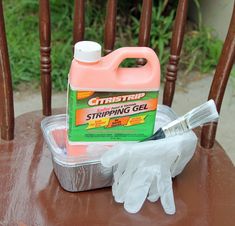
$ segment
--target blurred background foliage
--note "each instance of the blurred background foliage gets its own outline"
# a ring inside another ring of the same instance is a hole
[[[27,82],[38,86],[40,78],[39,65],[39,44],[38,21],[38,0],[5,0],[3,2],[8,42],[8,47],[11,60],[11,67],[13,78],[13,84],[15,89],[19,84]],[[52,44],[52,72],[53,88],[58,91],[66,90],[67,77],[72,57],[73,1],[54,0],[50,0],[51,14]],[[183,76],[188,76],[192,70],[197,70],[201,73],[207,73],[212,71],[216,66],[222,46],[222,42],[217,38],[213,30],[203,27],[201,23],[200,6],[198,0],[194,0],[198,10],[198,24],[188,22],[182,54],[180,68],[183,72]],[[177,1],[171,0],[154,1],[150,42],[150,46],[155,50],[160,59],[162,70],[162,75],[164,75],[166,65],[169,55],[169,48],[172,28],[177,5]],[[116,42],[115,47],[128,46],[136,46],[138,42],[139,22],[142,1],[131,0],[127,1],[118,1]],[[85,23],[86,21],[85,36],[85,40],[92,40],[103,44],[104,23],[106,7],[106,1],[98,0],[86,0],[86,6]],[[131,66],[133,61],[125,61],[124,66]]]

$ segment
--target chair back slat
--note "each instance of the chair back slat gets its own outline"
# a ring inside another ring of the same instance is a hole
[[[11,75],[9,59],[7,44],[5,29],[4,22],[4,17],[3,13],[2,0],[0,0],[0,122],[1,134],[1,138],[5,140],[12,140],[14,137],[14,116],[13,95],[12,82]]]
[[[172,36],[171,42],[170,53],[169,61],[167,66],[165,80],[165,84],[163,98],[163,104],[170,106],[171,106],[173,99],[175,88],[175,84],[177,77],[178,64],[179,62],[183,39],[187,15],[188,4],[188,0],[179,0],[177,9],[176,14]]]
[[[73,31],[73,44],[74,44],[79,41],[82,41],[84,39],[85,23],[85,1],[83,0],[75,0],[74,3],[74,14]]]
[[[140,20],[140,25],[138,41],[138,46],[149,46],[150,42],[151,20],[152,22],[152,0],[143,0],[142,5],[141,15]],[[138,59],[137,62],[138,65],[144,65],[146,62],[146,60],[144,59]]]
[[[235,4],[234,4],[232,17],[230,23],[229,29],[226,38],[219,61],[218,65],[217,65],[214,77],[212,83],[208,98],[209,99],[214,99],[215,102],[217,107],[218,112],[220,112],[220,110],[224,95],[229,76],[230,73],[235,59]],[[201,146],[207,148],[212,148],[215,140],[216,131],[217,127],[217,123],[210,123],[210,124],[203,127],[201,137]]]
[[[117,4],[117,0],[108,0],[106,10],[105,26],[104,31],[104,54],[106,55],[111,52],[113,51],[115,42],[116,28],[116,22]]]
[[[42,102],[43,108],[43,115],[47,116],[52,114],[51,113],[51,91],[52,87],[51,82],[51,56],[50,58],[51,50],[51,38],[50,17],[50,9],[49,0],[40,0],[39,3],[39,24],[40,46],[40,63],[41,85]]]

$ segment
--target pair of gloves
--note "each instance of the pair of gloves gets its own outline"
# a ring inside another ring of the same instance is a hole
[[[160,199],[164,211],[168,214],[174,214],[176,210],[175,207],[172,185],[172,178],[181,173],[182,171],[193,155],[197,144],[197,137],[192,131],[185,133],[185,134],[158,140],[134,143],[120,143],[115,145],[104,153],[101,158],[101,164],[105,167],[112,167],[116,168],[114,175],[114,182],[112,187],[112,191],[115,201],[119,203],[124,203],[124,208],[131,213],[135,213],[139,211],[147,198],[150,202],[155,202]]]

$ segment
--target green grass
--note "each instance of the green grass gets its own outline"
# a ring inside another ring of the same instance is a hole
[[[33,0],[9,0],[4,2],[5,16],[6,27],[10,57],[12,73],[14,89],[19,83],[29,82],[38,86],[40,77],[39,54],[39,42],[38,19],[38,1]],[[67,76],[72,56],[72,6],[69,4],[64,4],[63,1],[50,0],[51,8],[52,48],[51,58],[52,60],[52,75],[53,87],[59,90],[64,90],[66,87]]]
[[[38,86],[40,81],[39,50],[38,9],[38,0],[4,0],[3,3],[9,51],[13,78],[13,85],[15,89],[21,83],[28,83]],[[52,58],[52,74],[53,88],[58,91],[66,89],[67,77],[72,57],[73,1],[54,0],[50,0],[51,12],[52,46],[51,60]],[[220,41],[212,36],[213,31],[199,26],[196,31],[191,31],[186,34],[181,67],[188,73],[192,70],[197,69],[203,73],[211,71],[216,65],[222,45]],[[176,1],[168,0],[161,0],[154,3],[151,34],[150,41],[150,46],[155,50],[159,57],[161,63],[162,71],[165,71],[165,67],[169,56],[169,48],[171,33],[176,7]],[[140,9],[140,5],[134,6],[134,0],[127,1],[118,1],[117,26],[117,32],[115,48],[123,46],[130,46],[137,45],[138,40]],[[86,13],[85,19],[86,23],[85,34],[85,40],[93,40],[103,44],[103,38],[106,1],[98,0],[90,0],[86,2]],[[126,60],[122,66],[130,66],[136,63],[132,60]]]
[[[181,67],[185,70],[185,74],[189,73],[192,69],[200,71],[202,73],[207,73],[212,71],[216,66],[218,62],[222,49],[222,41],[212,36],[213,31],[207,28],[203,28],[199,31],[191,31],[186,34],[185,39],[181,60]]]
[[[201,13],[199,0],[193,0],[197,10],[198,23],[195,29],[186,33],[183,48],[181,59],[181,65],[185,71],[184,74],[187,75],[192,69],[197,70],[203,73],[207,73],[212,71],[216,66],[218,62],[222,49],[223,44],[221,40],[217,38],[214,30],[210,28],[202,26],[202,17]]]
[[[36,76],[39,76],[39,58],[38,25],[36,16],[37,14],[37,3],[32,2],[28,0],[18,1],[9,0],[3,2],[5,20],[6,26],[6,30],[8,42],[8,48],[10,56],[12,74],[13,76],[13,83],[14,87],[23,82],[29,82],[36,79]]]

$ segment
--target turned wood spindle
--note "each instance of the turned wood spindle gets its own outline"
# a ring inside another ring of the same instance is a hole
[[[41,91],[42,95],[43,111],[43,115],[47,116],[52,114],[51,113],[51,91],[52,87],[51,82],[51,60],[50,56],[51,50],[51,45],[50,47],[51,39],[50,18],[50,9],[49,0],[40,0],[39,3],[39,25],[40,47],[40,61],[41,83]]]
[[[104,36],[104,54],[106,55],[111,52],[113,51],[115,42],[116,28],[116,22],[117,4],[117,0],[108,0],[107,4],[106,13],[105,23]]]
[[[84,39],[85,25],[85,1],[83,0],[75,0],[74,3],[74,15],[73,32],[73,44],[77,44],[75,43],[81,41]]]
[[[152,19],[152,0],[143,0],[142,5],[141,16],[140,21],[140,25],[138,42],[138,46],[149,46],[150,42],[151,21]],[[144,65],[146,62],[146,60],[144,59],[138,59],[137,62],[138,65]]]
[[[175,83],[177,78],[178,62],[179,64],[180,54],[181,50],[183,41],[185,25],[186,21],[188,4],[188,0],[179,0],[179,1],[176,13],[176,17],[174,23],[173,31],[172,35],[171,46],[169,61],[166,69],[165,84],[163,98],[163,104],[166,105],[171,106],[173,99],[175,88]]]

